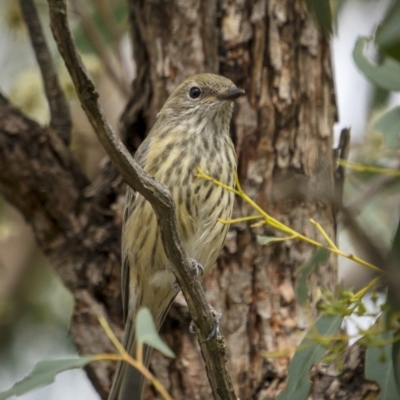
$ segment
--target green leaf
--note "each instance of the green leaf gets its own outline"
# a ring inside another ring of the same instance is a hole
[[[390,57],[386,57],[379,65],[374,63],[367,58],[364,53],[365,44],[371,39],[364,37],[359,37],[356,42],[353,52],[353,57],[357,66],[364,74],[371,81],[378,86],[391,91],[400,91],[400,63]]]
[[[309,379],[309,373],[313,364],[320,362],[326,351],[325,347],[316,342],[313,338],[306,336],[301,343],[289,365],[288,370],[288,381],[285,389],[277,398],[277,400],[305,400],[309,393],[311,387],[311,383]],[[331,335],[335,334],[341,325],[343,318],[342,316],[321,316],[316,322],[310,332],[317,330],[320,335]]]
[[[400,343],[398,340],[393,343],[392,348],[392,361],[394,376],[396,387],[400,398]]]
[[[136,339],[140,342],[144,343],[156,349],[166,356],[173,358],[175,357],[174,353],[170,350],[168,346],[164,343],[160,337],[154,324],[153,318],[150,312],[147,308],[143,308],[139,310],[136,319]]]
[[[0,400],[4,400],[12,396],[18,396],[26,393],[34,389],[37,389],[50,384],[54,381],[55,375],[61,372],[68,370],[82,367],[95,359],[92,357],[79,357],[73,356],[73,357],[55,360],[47,360],[38,362],[31,373],[20,381],[15,383],[11,389],[0,393]]]
[[[387,112],[376,121],[373,128],[379,131],[384,135],[384,137],[387,147],[391,149],[395,149],[399,147],[400,141],[400,107],[396,107],[391,110]]]
[[[329,256],[329,250],[322,248],[318,248],[314,253],[308,262],[302,265],[299,269],[298,277],[295,289],[296,296],[299,302],[304,307],[308,299],[308,284],[307,279],[310,274],[318,265],[326,262]]]
[[[277,242],[282,241],[282,238],[275,237],[261,236],[257,236],[257,240],[259,244],[263,246],[266,245],[270,244],[274,242]]]
[[[319,26],[324,35],[329,36],[332,32],[332,14],[329,0],[306,0],[309,9],[316,17]]]
[[[400,221],[399,221],[393,241],[392,247],[389,258],[389,267],[388,271],[390,278],[387,296],[387,300],[388,308],[385,315],[386,319],[386,324],[389,330],[394,326],[398,326],[400,319],[399,286],[398,282],[400,282]],[[398,391],[400,394],[400,341],[398,340],[392,344],[392,359],[395,379]]]
[[[400,12],[400,1],[399,0],[393,1],[384,19],[378,28],[376,32],[375,39],[376,44],[379,46],[380,53],[387,55],[399,61],[400,61],[400,32],[399,28]]]
[[[366,379],[377,382],[380,387],[380,391],[378,400],[398,400],[400,397],[397,391],[393,367],[392,352],[392,344],[381,347],[368,347],[366,352],[365,361],[365,375]],[[381,340],[389,341],[393,339],[393,332],[387,332],[379,336]]]

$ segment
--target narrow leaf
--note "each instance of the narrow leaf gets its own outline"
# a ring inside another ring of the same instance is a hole
[[[68,370],[82,367],[94,360],[92,357],[75,357],[53,360],[47,360],[38,362],[31,373],[20,381],[15,383],[11,389],[0,393],[0,400],[4,400],[12,396],[18,396],[26,393],[34,389],[37,389],[50,384],[54,382],[55,376],[59,373]]]
[[[386,113],[377,120],[374,125],[374,128],[382,133],[384,137],[387,147],[391,149],[397,149],[400,144],[400,107],[395,107]]]
[[[326,351],[326,349],[311,337],[305,336],[289,365],[288,370],[288,381],[285,389],[277,398],[277,400],[305,400],[310,392],[311,384],[309,377],[310,370],[313,364],[320,362]],[[333,335],[340,328],[343,318],[340,316],[321,316],[316,322],[309,332],[315,332],[315,329],[321,335]]]
[[[150,312],[147,308],[143,308],[139,310],[136,319],[136,337],[138,341],[146,344],[156,349],[166,356],[173,358],[175,357],[174,353],[170,350],[168,346],[163,342],[158,333],[154,323],[153,318]]]
[[[394,326],[398,326],[400,319],[399,313],[400,307],[400,292],[399,288],[400,276],[400,219],[394,237],[389,259],[389,266],[388,271],[390,278],[388,281],[388,285],[387,302],[389,306],[386,315],[386,323],[389,330]],[[395,379],[398,392],[400,393],[400,341],[393,342],[391,355],[392,359]]]
[[[364,52],[365,46],[370,39],[365,37],[360,37],[356,42],[353,52],[353,58],[357,66],[364,74],[371,81],[378,86],[391,91],[400,91],[400,63],[390,57],[386,57],[379,65],[374,63],[365,56]]]
[[[399,28],[400,12],[400,1],[396,0],[398,1],[393,1],[384,19],[377,29],[375,37],[375,41],[379,48],[381,54],[389,55],[400,62],[400,32]]]
[[[322,248],[318,248],[314,253],[308,262],[302,265],[299,269],[298,277],[295,289],[296,296],[300,304],[304,307],[308,299],[308,283],[307,281],[308,277],[311,273],[318,265],[326,262],[329,256],[329,250]]]
[[[380,387],[380,391],[378,400],[398,400],[400,396],[397,391],[393,367],[392,352],[392,344],[381,347],[368,347],[366,351],[365,362],[365,375],[366,379],[377,382]],[[382,340],[389,341],[393,338],[393,332],[387,332],[379,336]]]
[[[392,348],[392,355],[391,353],[394,376],[396,386],[399,397],[400,399],[400,340],[399,342],[398,340],[393,343]]]
[[[271,243],[276,242],[282,241],[282,238],[275,237],[261,236],[257,236],[257,240],[259,244],[263,246],[263,245],[267,245]]]
[[[332,31],[332,14],[329,0],[306,0],[309,9],[316,17],[319,26],[324,35],[329,36]]]

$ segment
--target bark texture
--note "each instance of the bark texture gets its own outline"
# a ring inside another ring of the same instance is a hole
[[[176,84],[191,74],[201,71],[221,73],[246,90],[247,97],[239,100],[232,131],[239,160],[239,177],[246,192],[274,217],[312,238],[321,239],[308,219],[313,218],[320,222],[330,237],[335,238],[334,214],[328,198],[333,191],[332,127],[336,117],[329,44],[320,34],[302,1],[201,2],[193,0],[165,2],[130,1],[134,55],[139,73],[133,88],[134,97],[123,116],[123,125],[129,141],[138,134],[136,127],[151,127],[158,111]],[[296,347],[309,323],[295,301],[294,290],[297,269],[311,256],[313,249],[298,241],[289,241],[264,247],[257,244],[257,234],[275,235],[280,233],[264,228],[254,229],[244,223],[231,227],[224,252],[215,268],[205,279],[206,291],[211,304],[223,314],[221,329],[226,339],[229,366],[236,391],[240,398],[273,399],[282,387],[289,359],[267,360],[260,355],[261,350],[278,351]],[[167,361],[157,354],[153,362],[153,368],[176,399],[192,398],[209,399],[210,394],[195,339],[184,333],[187,322],[177,317],[168,320],[164,328],[167,342],[178,356],[176,361]],[[310,280],[311,308],[314,312],[320,286],[334,289],[336,280],[336,259],[331,257],[328,264],[320,267]],[[250,215],[253,211],[238,199],[234,217]]]
[[[323,240],[308,219],[313,218],[321,224],[331,238],[335,237],[335,213],[329,201],[332,197],[334,170],[332,151],[332,127],[336,117],[329,44],[320,34],[301,0],[199,1],[129,0],[134,57],[137,67],[137,78],[133,84],[133,94],[121,119],[121,128],[130,148],[135,149],[154,122],[157,113],[174,87],[189,75],[203,71],[221,73],[246,90],[247,96],[239,101],[232,126],[232,133],[239,160],[239,177],[246,192],[274,217],[312,238]],[[81,172],[67,147],[50,129],[43,128],[26,118],[0,96],[0,190],[10,202],[19,208],[34,230],[38,242],[74,296],[76,304],[70,333],[82,355],[113,351],[97,321],[97,316],[106,315],[114,331],[121,337],[120,272],[120,231],[124,184],[110,164],[92,185]],[[215,309],[223,313],[221,330],[226,339],[228,365],[238,396],[242,399],[274,399],[284,385],[289,358],[264,359],[260,352],[288,350],[298,344],[310,323],[296,302],[294,291],[298,268],[310,257],[314,249],[296,239],[261,247],[257,242],[257,235],[280,235],[269,228],[252,228],[245,222],[230,228],[224,251],[212,272],[204,278],[208,299]],[[165,339],[177,356],[174,361],[155,354],[151,368],[175,399],[211,399],[211,394],[196,338],[187,332],[190,318],[182,297],[178,297],[161,331]],[[378,388],[359,377],[364,353],[354,348],[349,350],[348,375],[336,373],[320,365],[311,375],[315,384],[310,399],[375,398]],[[336,282],[336,260],[332,256],[328,263],[320,266],[309,280],[310,306],[315,316],[320,287],[334,289]],[[116,364],[94,363],[86,369],[100,397],[106,398]],[[238,198],[234,217],[250,215],[253,211]],[[150,387],[146,394],[148,400],[155,397]]]
[[[32,227],[37,241],[66,286],[74,296],[75,306],[71,324],[71,334],[78,349],[81,354],[93,354],[115,351],[98,322],[98,316],[108,316],[113,330],[121,337],[122,306],[120,300],[120,230],[123,206],[117,207],[118,201],[109,211],[110,203],[105,197],[93,197],[87,194],[89,182],[80,170],[70,151],[66,148],[62,140],[49,129],[42,127],[25,117],[0,95],[0,191],[8,201],[18,208]],[[95,363],[88,366],[87,371],[92,382],[102,398],[106,398],[110,383],[110,370],[114,369],[114,364]],[[114,202],[119,191],[114,191],[112,198]]]

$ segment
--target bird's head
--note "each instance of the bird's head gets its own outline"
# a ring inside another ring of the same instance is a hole
[[[195,115],[201,118],[205,115],[212,116],[213,114],[228,113],[230,115],[232,108],[232,102],[240,96],[245,94],[245,90],[236,87],[232,81],[222,76],[208,73],[205,73],[192,76],[188,78],[179,85],[169,97],[159,114],[174,118],[189,117]]]

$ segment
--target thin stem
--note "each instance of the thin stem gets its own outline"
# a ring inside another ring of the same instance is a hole
[[[345,160],[341,159],[338,160],[339,165],[343,166],[347,168],[355,170],[361,172],[370,172],[372,173],[388,175],[400,177],[400,170],[389,168],[385,168],[368,165],[365,165]]]
[[[316,247],[322,247],[333,253],[356,262],[361,265],[366,267],[376,272],[382,273],[381,269],[374,265],[365,261],[354,255],[345,253],[336,247],[336,246],[319,224],[317,227],[323,235],[325,239],[327,239],[329,246],[324,245],[316,240],[307,237],[297,232],[288,226],[280,222],[269,215],[242,190],[236,174],[235,177],[237,190],[220,182],[204,173],[198,166],[197,168],[198,176],[230,191],[231,192],[236,194],[240,197],[262,216],[267,224],[273,228],[285,233],[291,237],[295,237]],[[313,224],[318,224],[314,220]]]
[[[113,344],[122,356],[126,354],[126,352],[124,348],[115,335],[108,324],[104,317],[99,317],[99,322],[108,337]]]
[[[337,246],[335,244],[330,238],[326,232],[319,223],[314,220],[315,219],[310,219],[310,221],[318,230],[325,239],[330,247],[333,249],[338,250]]]
[[[69,106],[64,94],[59,83],[57,75],[53,64],[51,55],[45,39],[39,17],[33,0],[19,0],[20,6],[26,24],[28,29],[30,38],[37,62],[41,73],[44,89],[50,112],[50,127],[56,131],[67,147],[70,142],[72,124]]]

